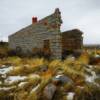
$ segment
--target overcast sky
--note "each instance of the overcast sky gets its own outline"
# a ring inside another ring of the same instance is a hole
[[[0,0],[0,40],[8,40],[8,35],[12,34],[13,33],[26,26],[31,24],[31,20],[32,16],[37,16],[39,20],[40,19],[54,12],[55,8],[60,8],[63,22],[63,24],[61,28],[61,31],[64,31],[72,29],[77,28],[84,32],[84,43],[87,44],[91,44],[89,43],[96,44],[100,44],[100,0]]]

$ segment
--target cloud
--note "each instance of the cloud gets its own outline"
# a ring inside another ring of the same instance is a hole
[[[4,39],[4,37],[6,41],[8,36],[9,35],[30,24],[31,24],[31,20],[32,16],[38,16],[39,20],[40,19],[52,13],[56,7],[59,7],[62,13],[63,24],[61,28],[62,31],[71,30],[69,29],[77,28],[81,29],[84,33],[84,43],[100,43],[100,27],[99,29],[100,23],[100,17],[99,19],[100,13],[99,15],[100,9],[100,0],[63,0],[0,0],[0,39]]]
[[[83,17],[77,22],[76,26],[80,28],[82,31],[83,29],[84,35],[84,43],[93,43],[91,44],[96,43],[94,44],[99,43],[100,43],[100,27],[99,29],[100,23],[100,17],[99,19],[100,13],[99,14],[100,11],[95,9],[96,10],[92,11]]]

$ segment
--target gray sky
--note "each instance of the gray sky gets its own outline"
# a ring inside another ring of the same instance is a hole
[[[55,8],[60,8],[62,16],[63,24],[61,28],[62,31],[70,30],[71,29],[78,28],[82,31],[84,32],[84,43],[87,44],[92,43],[92,44],[96,43],[100,44],[100,0],[0,0],[0,40],[5,40],[7,41],[9,35],[13,33],[26,26],[31,24],[31,20],[32,16],[37,16],[39,20],[40,19],[54,12]]]

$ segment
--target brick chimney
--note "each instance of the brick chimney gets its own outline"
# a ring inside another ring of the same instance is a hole
[[[37,17],[32,17],[32,24],[37,23]]]

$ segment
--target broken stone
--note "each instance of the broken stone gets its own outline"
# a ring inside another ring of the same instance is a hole
[[[45,100],[52,100],[53,97],[57,88],[56,87],[54,84],[48,84],[44,89],[43,94],[45,98]]]
[[[61,75],[57,75],[53,78],[53,82],[57,84],[63,83],[61,84],[69,83],[73,83],[73,81],[68,77],[62,74]]]

